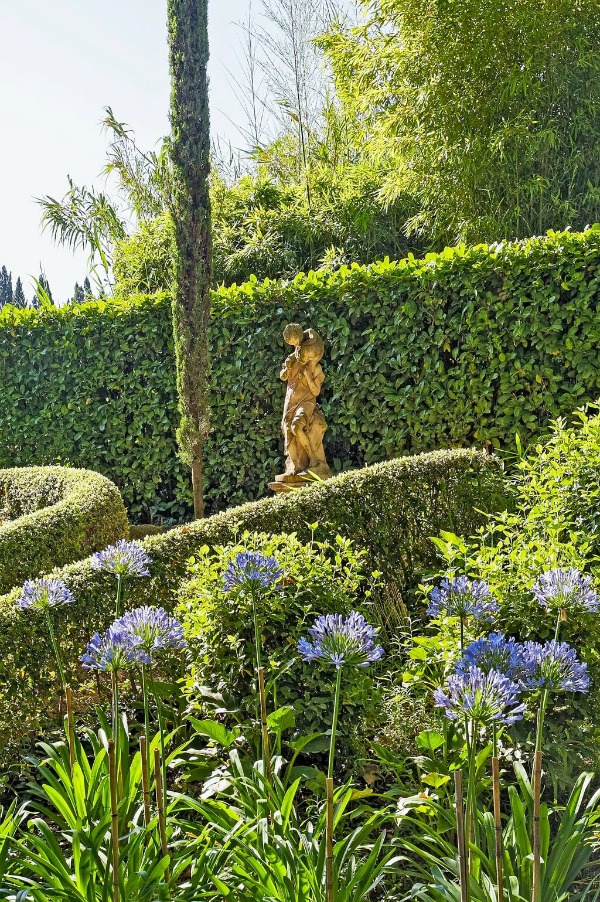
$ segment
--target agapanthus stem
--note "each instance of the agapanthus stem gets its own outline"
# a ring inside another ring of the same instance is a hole
[[[497,894],[497,898],[498,902],[503,902],[504,898],[503,875],[503,843],[502,832],[501,809],[500,765],[500,763],[495,751],[492,760],[492,775],[495,845],[496,874]]]
[[[257,670],[261,668],[262,664],[261,643],[261,637],[258,619],[258,612],[256,592],[253,589],[251,593],[252,603],[252,612],[254,628],[256,662]]]
[[[151,741],[150,724],[149,705],[147,681],[146,664],[141,664],[142,684],[143,705],[144,711],[144,722],[146,742],[149,747]],[[151,765],[147,756],[146,763],[147,769]]]
[[[46,618],[51,641],[57,665],[61,688],[61,697],[65,694],[66,686],[66,682],[59,648],[52,625],[51,618],[49,610],[46,610]]]
[[[333,779],[329,776],[326,781],[326,855],[325,859],[326,869],[326,896],[327,902],[334,902],[334,886],[333,863],[333,836],[334,818],[333,795],[334,792]]]
[[[121,615],[121,606],[123,587],[123,578],[121,574],[117,574],[117,591],[115,609],[115,620],[119,619]]]
[[[154,763],[155,783],[156,799],[162,855],[166,857],[168,853],[166,829],[165,800],[165,789],[162,778],[163,770],[163,766],[162,757],[159,750],[155,748],[154,753]],[[168,882],[170,876],[168,866],[165,871],[165,876]]]
[[[463,782],[463,774],[462,770],[456,770],[454,774],[455,788],[455,798],[457,829],[457,843],[459,863],[460,896],[461,902],[470,902],[470,893],[467,863],[465,831],[464,801]]]
[[[264,677],[264,670],[261,666],[258,670],[258,679],[260,703],[262,744],[263,770],[265,776],[270,784],[272,779],[267,716],[266,695]]]
[[[472,844],[476,843],[478,828],[476,813],[476,769],[477,765],[476,760],[476,739],[477,723],[473,720],[470,725],[471,731],[467,795],[466,818],[466,837],[467,843]],[[469,874],[472,873],[473,856],[470,848],[469,851]]]
[[[144,735],[139,739],[140,749],[143,797],[144,807],[144,826],[148,829],[151,819],[150,794],[149,766],[147,737]],[[147,835],[146,842],[150,839]]]
[[[162,765],[163,806],[166,806],[166,790],[167,786],[166,773],[166,763],[165,750],[164,731],[161,702],[158,695],[152,666],[149,666],[149,672],[150,684],[157,708],[157,713],[159,726],[160,748],[160,758]]]
[[[112,738],[108,743],[109,784],[110,789],[111,828],[112,862],[113,902],[119,902],[119,835],[118,816],[117,793],[117,766],[115,758],[115,744]]]
[[[535,749],[532,778],[533,808],[532,842],[533,852],[533,873],[532,902],[541,902],[541,859],[540,836],[540,817],[542,782],[542,752],[544,724],[549,695],[548,688],[543,688],[540,702],[540,707],[538,711]]]
[[[333,779],[335,753],[337,728],[339,716],[341,697],[341,691],[342,673],[343,669],[341,666],[337,668],[337,673],[334,694],[334,704],[331,733],[329,757],[328,770],[328,779]]]
[[[72,776],[75,763],[75,737],[74,720],[72,700],[72,694],[70,685],[65,687],[67,718],[67,731],[69,751],[70,770]]]
[[[112,730],[116,760],[117,775],[120,767],[120,750],[119,735],[120,731],[119,716],[119,695],[118,674],[116,670],[112,670],[111,675],[112,705]]]

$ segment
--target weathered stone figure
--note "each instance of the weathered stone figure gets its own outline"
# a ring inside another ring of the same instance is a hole
[[[320,363],[324,353],[324,342],[314,329],[303,330],[298,324],[288,324],[283,333],[285,341],[295,348],[285,361],[279,377],[287,383],[287,388],[282,423],[286,457],[285,473],[277,476],[271,487],[279,491],[288,486],[305,484],[311,473],[323,478],[329,477],[331,473],[326,461],[322,438],[328,426],[317,402],[325,376]]]

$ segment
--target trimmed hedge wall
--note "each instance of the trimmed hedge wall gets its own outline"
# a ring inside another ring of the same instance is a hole
[[[479,510],[497,510],[504,505],[502,470],[498,459],[483,452],[458,450],[404,458],[335,477],[328,482],[242,506],[141,541],[152,558],[152,578],[131,582],[128,600],[129,605],[144,603],[173,607],[176,591],[187,572],[189,558],[204,545],[214,546],[238,539],[245,530],[272,533],[295,531],[301,540],[311,539],[311,524],[319,522],[319,538],[334,540],[339,533],[367,550],[369,567],[380,570],[391,584],[406,592],[422,571],[435,563],[435,548],[428,538],[445,528],[468,536],[483,521]],[[17,590],[0,599],[0,747],[42,730],[53,687],[51,651],[43,618],[19,612],[15,605]],[[76,597],[75,603],[53,611],[72,685],[77,682],[77,668],[72,668],[93,631],[104,628],[113,618],[115,583],[112,576],[92,569],[88,559],[54,572],[63,578]]]
[[[337,470],[440,447],[468,446],[513,447],[516,431],[524,442],[540,437],[552,419],[600,396],[600,229],[579,234],[562,233],[523,242],[452,249],[436,255],[299,276],[290,283],[250,283],[214,292],[211,339],[213,367],[212,436],[206,448],[207,500],[210,511],[265,494],[267,483],[283,466],[280,424],[284,390],[277,377],[286,350],[280,333],[288,320],[312,325],[326,338],[324,409],[330,427],[325,437],[329,457]],[[53,311],[18,311],[5,307],[0,313],[0,466],[61,461],[92,468],[109,476],[120,488],[134,520],[148,519],[149,513],[181,518],[190,512],[189,476],[176,456],[177,409],[169,298],[161,296],[90,304]]]
[[[0,592],[6,592],[28,579],[83,558],[128,535],[127,513],[117,487],[105,477],[88,470],[78,470],[59,467],[33,467],[0,470]]]

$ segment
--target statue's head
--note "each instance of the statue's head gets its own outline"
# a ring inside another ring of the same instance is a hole
[[[297,348],[302,344],[304,337],[304,331],[301,325],[293,323],[286,326],[283,333],[284,340],[289,344]]]
[[[317,363],[323,358],[325,347],[324,342],[316,331],[312,329],[307,329],[305,334],[308,334],[308,338],[303,342],[299,350],[299,358],[301,363],[306,363],[310,361]]]

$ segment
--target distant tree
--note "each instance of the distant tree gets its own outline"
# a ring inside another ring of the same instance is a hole
[[[21,279],[20,277],[17,277],[13,298],[13,306],[20,308],[25,308],[27,305]]]
[[[7,271],[6,266],[2,266],[0,273],[0,307],[4,306],[4,305],[13,303],[13,297],[12,274]]]
[[[178,438],[182,457],[191,468],[195,518],[201,518],[204,513],[203,490],[203,448],[208,432],[208,345],[207,332],[210,310],[212,268],[211,211],[209,188],[210,153],[209,106],[207,72],[208,54],[208,0],[168,0],[168,18],[171,85],[171,125],[172,193],[171,204],[175,235],[175,280],[173,296],[173,313],[180,419]]]
[[[90,300],[94,297],[89,278],[86,276],[83,283],[83,290],[84,300]]]
[[[85,298],[85,294],[84,290],[80,284],[76,281],[74,288],[73,295],[71,299],[72,303],[80,304],[84,302]]]

